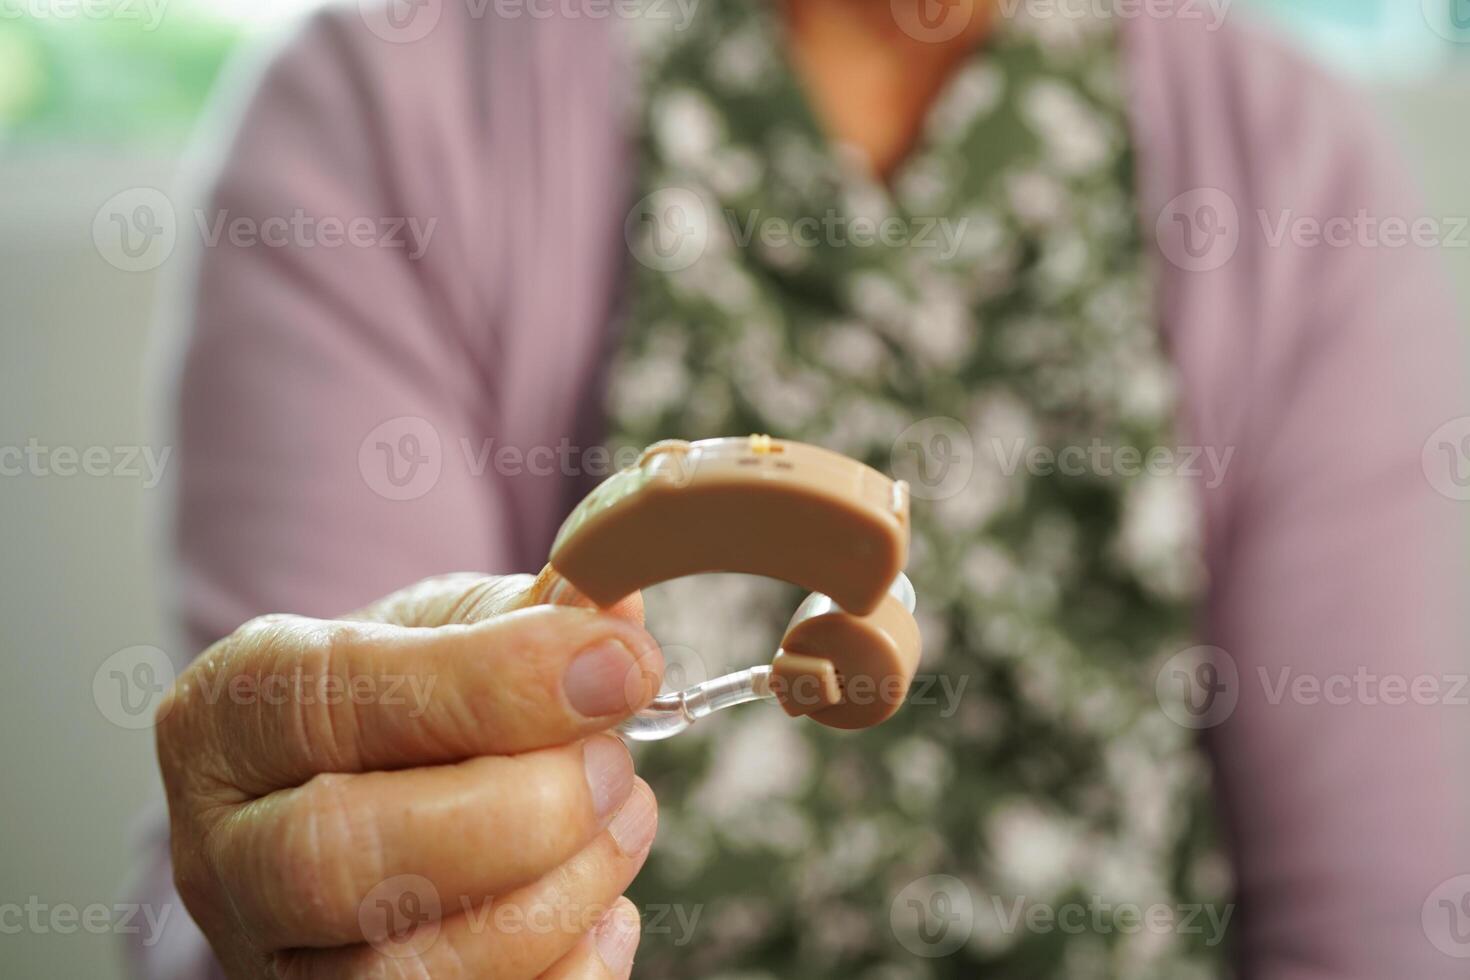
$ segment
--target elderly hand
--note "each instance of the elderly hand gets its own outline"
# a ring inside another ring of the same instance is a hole
[[[638,913],[621,894],[645,861],[657,824],[656,802],[620,741],[604,733],[656,695],[664,666],[655,642],[641,627],[642,606],[637,596],[611,611],[529,605],[530,577],[453,576],[425,581],[341,621],[274,615],[253,620],[203,653],[181,676],[160,709],[156,740],[170,809],[175,876],[181,896],[232,977],[626,978],[639,937]]]

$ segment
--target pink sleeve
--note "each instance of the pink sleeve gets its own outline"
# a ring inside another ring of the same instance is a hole
[[[1238,879],[1240,963],[1250,980],[1447,980],[1465,975],[1465,960],[1449,957],[1450,923],[1432,897],[1448,880],[1470,873],[1470,829],[1464,795],[1467,650],[1464,504],[1443,494],[1447,471],[1425,470],[1423,453],[1441,424],[1470,414],[1459,329],[1435,248],[1387,245],[1393,222],[1429,216],[1354,92],[1321,76],[1262,34],[1231,29],[1218,34],[1176,20],[1138,24],[1131,37],[1147,228],[1208,203],[1240,236],[1232,255],[1228,236],[1196,272],[1172,242],[1160,250],[1166,335],[1182,371],[1188,440],[1235,454],[1223,486],[1205,493],[1207,562],[1211,581],[1206,641],[1223,649],[1238,670],[1239,703],[1227,720],[1206,732]],[[1341,245],[1278,236],[1283,222],[1358,220],[1369,219]]]
[[[468,87],[434,83],[463,69],[462,36],[447,29],[410,46],[377,42],[357,24],[354,13],[321,16],[268,65],[201,210],[181,218],[199,247],[173,406],[178,477],[171,516],[172,598],[183,662],[254,615],[272,611],[334,616],[427,575],[464,570],[521,571],[499,483],[476,475],[460,443],[498,435],[494,361],[493,228],[474,220],[476,196],[495,175],[474,171]],[[145,842],[156,857],[136,885],[153,901],[174,904],[163,943],[131,951],[138,974],[161,980],[201,977],[215,969],[207,947],[172,890],[164,832]]]
[[[426,575],[457,570],[509,570],[512,537],[497,483],[475,477],[461,442],[496,434],[498,409],[493,350],[495,332],[493,229],[474,219],[492,174],[475,172],[467,122],[476,118],[467,86],[433,84],[454,74],[442,66],[460,46],[450,30],[405,46],[376,41],[348,15],[321,16],[271,65],[241,123],[195,232],[219,241],[202,249],[177,395],[177,451],[181,469],[174,524],[179,613],[195,649],[264,610],[336,615]]]

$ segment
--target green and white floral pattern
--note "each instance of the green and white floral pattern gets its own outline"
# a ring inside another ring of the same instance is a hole
[[[1221,975],[1222,947],[1208,930],[1039,929],[1011,919],[1017,907],[1131,903],[1181,909],[1206,902],[1220,915],[1229,878],[1212,843],[1205,768],[1190,732],[1168,720],[1155,696],[1154,671],[1187,645],[1199,579],[1192,500],[1180,480],[1103,469],[1065,476],[1018,464],[1020,448],[1172,445],[1173,373],[1160,345],[1133,189],[1133,166],[1113,28],[1094,19],[1013,20],[955,76],[932,111],[921,144],[885,187],[825,138],[781,52],[779,24],[760,0],[711,0],[682,32],[652,17],[638,24],[644,80],[641,201],[628,222],[637,280],[608,395],[616,445],[761,432],[821,444],[915,479],[911,575],[918,589],[930,694],[875,731],[839,734],[755,705],[639,752],[639,767],[662,799],[661,837],[633,895],[648,912],[639,976],[661,978],[1117,977],[1170,980]],[[799,596],[773,583],[722,577],[654,590],[648,621],[666,646],[675,682],[767,658]],[[969,895],[964,942],[923,948],[896,928],[900,892],[930,874],[954,877]]]

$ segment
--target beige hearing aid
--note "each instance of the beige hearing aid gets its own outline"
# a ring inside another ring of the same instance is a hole
[[[715,572],[751,573],[791,582],[815,593],[800,605],[771,664],[717,678],[683,692],[662,695],[619,730],[631,739],[650,740],[672,737],[708,713],[751,700],[774,699],[792,716],[805,716],[836,729],[870,728],[892,716],[904,700],[918,664],[922,641],[913,616],[914,592],[904,572],[909,540],[909,487],[841,454],[814,446],[760,436],[686,442],[664,441],[646,449],[636,463],[600,484],[568,517],[554,541],[549,563],[532,588],[534,602],[575,602],[579,595],[606,609],[639,589],[686,575]]]

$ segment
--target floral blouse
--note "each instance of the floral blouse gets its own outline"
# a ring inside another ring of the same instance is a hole
[[[1155,679],[1160,661],[1187,650],[1199,575],[1189,492],[1163,468],[1124,464],[1173,452],[1173,376],[1160,346],[1140,228],[1114,32],[1104,23],[1008,22],[950,81],[928,116],[920,144],[885,186],[824,136],[782,51],[776,15],[764,4],[711,2],[678,30],[651,16],[639,25],[643,86],[640,199],[625,229],[640,261],[607,403],[618,445],[759,431],[829,446],[910,481],[914,494],[911,574],[926,651],[910,704],[885,726],[853,736],[754,708],[643,751],[637,763],[663,801],[661,840],[633,893],[650,920],[639,967],[644,977],[1200,977],[1217,975],[1228,922],[1225,865],[1211,843],[1203,764],[1185,716],[1202,706]],[[649,621],[665,647],[675,683],[768,656],[796,599],[787,589],[736,577],[666,586],[651,593]],[[1168,918],[1168,928],[1109,928],[1118,908],[1131,905]],[[1053,929],[1018,923],[1034,906],[1059,913]],[[678,924],[701,914],[692,942]],[[1088,911],[1084,929],[1061,910]]]

